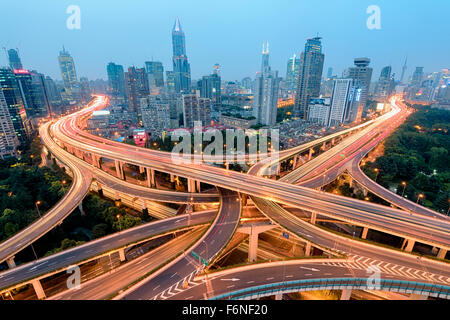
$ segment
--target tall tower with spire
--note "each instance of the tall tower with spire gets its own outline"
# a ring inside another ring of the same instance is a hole
[[[263,42],[262,49],[262,63],[261,72],[268,72],[266,71],[270,70],[269,63],[269,43],[267,40],[266,45],[265,47]]]
[[[406,56],[404,64],[402,68],[401,78],[400,79],[400,83],[403,83],[404,78],[407,68],[407,58]]]
[[[191,77],[190,66],[186,53],[185,38],[184,32],[182,30],[180,22],[177,17],[172,32],[173,58],[173,68],[175,84],[175,89],[177,93],[184,92],[188,92],[190,88],[191,81]]]

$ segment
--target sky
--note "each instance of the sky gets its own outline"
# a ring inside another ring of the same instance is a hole
[[[271,67],[284,77],[288,58],[302,51],[306,40],[319,34],[322,39],[323,51],[325,55],[324,76],[330,66],[339,77],[345,68],[352,66],[354,57],[369,57],[374,71],[373,80],[377,79],[382,67],[390,64],[399,79],[404,59],[408,56],[407,75],[411,75],[416,66],[423,66],[427,73],[450,67],[450,42],[448,36],[448,13],[450,9],[450,1],[445,0],[219,0],[44,0],[3,1],[0,5],[0,47],[18,48],[24,68],[37,70],[56,79],[61,79],[57,58],[63,44],[74,58],[78,77],[86,76],[90,79],[106,78],[106,64],[111,61],[127,67],[132,65],[143,67],[145,61],[162,61],[166,70],[172,70],[172,53],[171,32],[175,19],[179,18],[186,37],[186,48],[193,80],[212,72],[213,65],[217,63],[221,65],[222,80],[240,80],[247,76],[253,77],[260,68],[262,43],[269,40]],[[66,11],[69,5],[78,5],[81,13],[81,29],[67,29],[66,22],[70,15]],[[366,22],[371,15],[365,12],[371,4],[380,7],[381,29],[368,29]],[[0,55],[0,66],[8,65],[6,55],[3,49]]]

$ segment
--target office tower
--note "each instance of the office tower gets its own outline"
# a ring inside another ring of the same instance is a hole
[[[329,98],[325,99],[313,98],[315,99],[311,99],[308,108],[308,121],[317,123],[324,126],[328,126],[329,119],[330,113],[330,100]]]
[[[80,92],[81,98],[83,103],[88,103],[91,99],[91,90],[88,78],[84,77],[81,77],[80,80]]]
[[[0,86],[4,96],[7,106],[10,117],[13,124],[14,130],[20,144],[27,141],[29,128],[29,123],[26,112],[21,95],[19,87],[18,82],[13,72],[10,68],[0,68]]]
[[[377,97],[386,98],[390,96],[394,89],[394,80],[391,74],[392,69],[391,66],[387,66],[382,69],[376,88],[376,95]]]
[[[353,102],[355,92],[356,88],[354,85],[354,79],[334,79],[333,91],[331,101],[330,113],[329,117],[328,126],[339,125],[344,122],[349,121],[354,121],[349,118],[351,117],[350,112]]]
[[[166,84],[167,92],[170,93],[174,93],[175,91],[175,75],[173,71],[166,71]]]
[[[327,74],[327,78],[331,78],[332,77],[333,69],[334,68],[330,67],[329,66]]]
[[[147,132],[151,133],[152,138],[157,137],[161,137],[164,130],[170,127],[170,111],[169,102],[161,97],[162,96],[155,95],[140,99],[140,105],[143,125]]]
[[[403,83],[404,78],[407,68],[407,58],[406,56],[404,64],[402,68],[401,78],[400,79],[400,83]]]
[[[173,58],[173,66],[175,89],[176,93],[184,92],[188,92],[190,88],[191,82],[190,65],[188,59],[186,55],[185,36],[183,32],[178,18],[177,18],[174,25],[172,32]]]
[[[17,80],[18,86],[21,96],[28,118],[36,118],[45,117],[50,114],[51,107],[49,95],[45,83],[45,76],[42,74],[35,71],[30,71],[23,69],[15,69],[14,74]]]
[[[18,52],[18,50],[14,49],[9,49],[7,53],[8,53],[8,57],[9,63],[10,68],[14,70],[15,69],[23,69],[23,68]]]
[[[215,72],[212,74],[207,76],[203,76],[201,81],[200,92],[200,97],[207,98],[211,99],[212,107],[213,111],[219,111],[221,104],[221,78],[217,72]]]
[[[139,103],[140,99],[145,97],[149,95],[149,89],[146,72],[144,68],[129,67],[127,72],[125,74],[125,79],[127,95],[130,111],[138,113],[139,109]]]
[[[356,89],[355,94],[354,102],[353,102],[348,114],[347,121],[352,122],[360,120],[363,111],[367,101],[368,94],[370,87],[371,80],[373,69],[369,66],[370,62],[370,58],[355,58],[354,61],[355,66],[351,67],[344,71],[343,78],[352,79],[354,80],[354,85]]]
[[[307,120],[307,109],[310,99],[319,95],[320,91],[320,86],[323,68],[324,56],[322,53],[321,37],[317,37],[307,40],[304,51],[301,53],[295,101],[293,112],[294,117],[301,117]]]
[[[69,98],[75,98],[77,91],[78,81],[74,61],[68,51],[67,52],[63,46],[63,50],[60,53],[58,57],[59,64],[63,82],[66,93]]]
[[[57,104],[61,102],[61,95],[59,90],[52,78],[50,76],[46,76],[44,81],[46,89],[47,89],[48,96],[51,104]]]
[[[255,88],[253,104],[253,115],[256,119],[258,123],[265,125],[274,125],[276,122],[277,112],[278,94],[280,79],[278,76],[278,71],[272,71],[269,64],[269,45],[268,42],[265,49],[263,43],[261,72],[257,74],[255,81]]]
[[[34,98],[32,92],[32,79],[31,74],[29,70],[21,69],[14,69],[13,71],[15,76],[24,107],[28,117],[33,116],[35,112],[34,110],[35,108]]]
[[[157,61],[148,61],[146,62],[145,63],[145,67],[150,85],[151,88],[155,87],[160,88],[164,87],[164,68],[162,63]]]
[[[293,57],[289,58],[287,65],[286,77],[285,81],[289,90],[295,90],[296,88],[297,81],[300,62],[300,59],[295,57],[297,56],[294,53]]]
[[[15,155],[16,149],[19,144],[19,142],[15,133],[13,124],[11,119],[6,101],[2,90],[0,90],[0,158],[3,159]]]
[[[182,94],[182,104],[184,127],[187,128],[194,128],[194,121],[201,121],[202,125],[209,125],[211,121],[211,100],[208,98],[200,98],[200,92],[197,90],[195,94]]]
[[[421,84],[422,79],[423,81],[423,67],[416,67],[416,68],[412,76],[411,85],[411,86],[415,86],[419,87]]]
[[[111,62],[107,64],[108,86],[108,92],[114,97],[123,97],[124,101],[128,100],[127,99],[127,92],[125,82],[125,76],[123,66]]]
[[[241,85],[244,89],[251,90],[252,90],[253,84],[253,82],[251,78],[250,77],[246,77],[241,81]]]

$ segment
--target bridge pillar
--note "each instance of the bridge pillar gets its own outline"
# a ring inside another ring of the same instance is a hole
[[[41,284],[39,280],[37,279],[34,280],[32,280],[31,283],[32,284],[35,291],[36,295],[39,300],[47,298]]]
[[[146,170],[145,171],[146,168],[142,166],[139,166],[139,173],[143,174]]]
[[[310,256],[311,254],[311,247],[312,247],[310,242],[307,242],[304,250],[305,251],[304,254],[306,256]]]
[[[335,144],[335,138],[332,138],[331,141],[331,146],[334,146]]]
[[[275,300],[282,300],[283,294],[281,293],[275,295]]]
[[[253,230],[255,228],[252,228],[249,239],[249,245],[248,258],[249,262],[253,262],[257,260],[257,256],[258,240],[258,236],[259,234]]]
[[[323,152],[324,151],[328,150],[327,149],[327,144],[325,140],[322,145]]]
[[[6,260],[7,262],[8,267],[11,269],[16,267],[16,265],[14,259],[15,256],[13,256],[11,257]]]
[[[362,239],[366,239],[367,237],[368,231],[370,230],[366,227],[364,227],[362,231],[361,239],[362,237]]]
[[[438,259],[445,259],[446,253],[447,255],[447,250],[442,248],[440,248],[437,256]]]
[[[313,152],[313,148],[310,148],[309,150],[308,161],[311,160]]]
[[[407,252],[412,252],[413,248],[415,244],[415,240],[407,239],[407,243],[405,249],[403,249]]]
[[[117,177],[122,180],[124,180],[123,163],[117,160],[113,161],[115,162],[115,166]]]
[[[170,181],[171,183],[175,182],[175,176],[172,174],[170,174]]]
[[[150,187],[156,186],[155,179],[155,173],[154,169],[146,168],[145,167],[147,179],[147,187],[152,188]]]
[[[201,182],[197,180],[196,183],[196,188],[197,192],[201,192]]]
[[[196,184],[195,180],[188,178],[188,192],[196,192]]]
[[[316,212],[312,212],[311,215],[311,219],[310,223],[313,224],[317,223],[316,222],[317,217],[317,213]]]
[[[341,300],[349,300],[352,292],[352,289],[343,289],[342,292],[340,299]]]
[[[428,299],[428,295],[416,294],[410,294],[409,296],[409,300],[426,300]]]
[[[297,165],[297,155],[294,155],[293,160],[292,170],[296,170],[295,169]]]
[[[126,261],[125,250],[126,249],[123,248],[119,249],[119,257],[121,262],[122,262]]]
[[[238,232],[244,233],[249,235],[249,239],[248,260],[249,262],[253,262],[257,260],[258,238],[259,234],[275,228],[277,226],[270,224],[264,224],[258,223],[260,224],[245,224],[240,226],[237,231]]]
[[[229,170],[229,163],[227,162],[226,161],[225,166],[226,170]]]

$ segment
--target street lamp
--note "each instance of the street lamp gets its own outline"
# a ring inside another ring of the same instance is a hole
[[[118,213],[117,216],[116,216],[119,222],[120,230],[121,232],[121,223],[120,216]]]
[[[417,198],[416,204],[420,201],[418,200],[424,197],[424,195],[423,194],[419,194]]]
[[[376,168],[373,170],[376,172],[376,176],[374,181],[376,182],[377,181],[378,173],[379,175],[379,170],[380,169]]]
[[[406,186],[406,182],[404,181],[401,183],[403,187],[402,196],[403,198],[405,190]]]
[[[41,214],[39,208],[40,203],[41,205],[41,200],[40,202],[39,200],[35,202],[35,206],[39,215],[40,219],[41,218]]]

